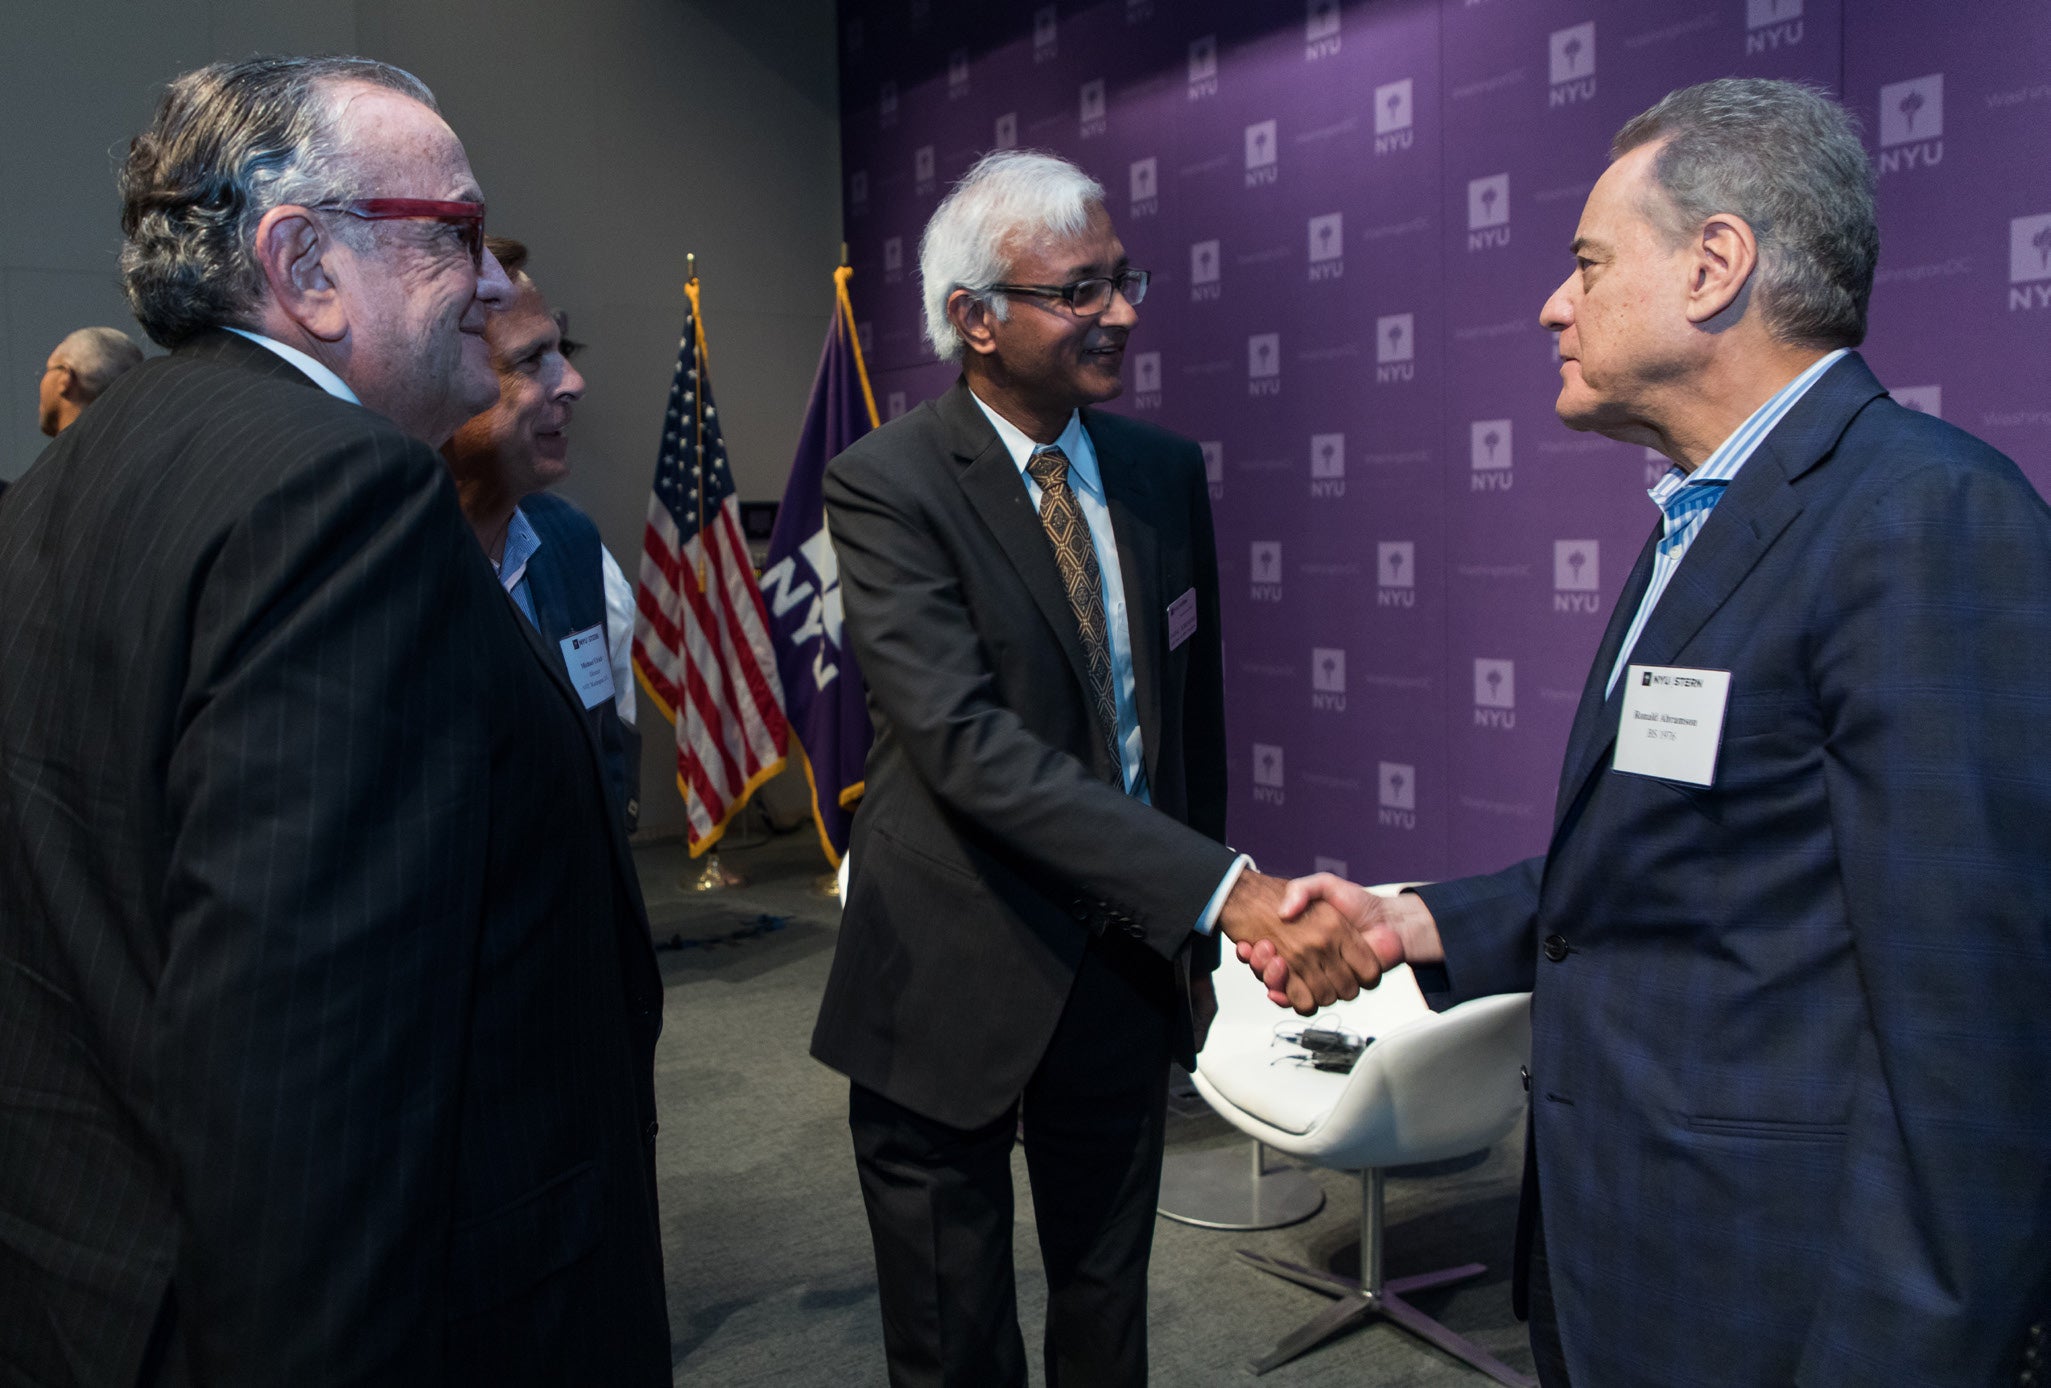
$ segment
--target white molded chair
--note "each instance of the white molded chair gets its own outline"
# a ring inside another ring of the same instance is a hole
[[[1408,966],[1390,970],[1375,988],[1304,1019],[1270,1002],[1260,981],[1228,954],[1215,979],[1220,1010],[1193,1075],[1199,1091],[1218,1113],[1261,1145],[1326,1168],[1361,1172],[1361,1276],[1359,1281],[1243,1250],[1237,1256],[1255,1267],[1338,1299],[1251,1367],[1265,1374],[1368,1317],[1383,1316],[1504,1384],[1528,1388],[1532,1381],[1407,1304],[1404,1294],[1479,1276],[1486,1268],[1477,1263],[1384,1282],[1382,1270],[1384,1168],[1447,1160],[1486,1148],[1519,1127],[1527,1108],[1522,1072],[1530,1057],[1529,994],[1477,998],[1438,1014],[1428,1007]],[[1322,1071],[1283,1058],[1295,1049],[1276,1040],[1277,1026],[1292,1032],[1300,1025],[1340,1026],[1372,1040],[1349,1073]],[[1395,895],[1399,886],[1373,887],[1380,895]]]

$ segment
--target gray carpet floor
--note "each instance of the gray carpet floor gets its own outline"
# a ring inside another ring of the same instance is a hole
[[[836,939],[837,906],[815,888],[825,865],[810,825],[780,836],[753,829],[754,846],[726,848],[720,862],[748,883],[713,893],[688,889],[701,867],[673,843],[636,850],[666,986],[665,1026],[657,1056],[658,1157],[676,1383],[724,1388],[880,1388],[886,1381],[870,1246],[845,1123],[846,1081],[808,1058],[808,1038]],[[1327,1201],[1308,1221],[1272,1231],[1232,1234],[1158,1220],[1149,1299],[1152,1381],[1167,1388],[1254,1384],[1247,1362],[1330,1303],[1321,1295],[1251,1269],[1231,1256],[1240,1247],[1352,1275],[1358,1272],[1358,1182],[1350,1173],[1314,1172]],[[1509,1268],[1522,1139],[1467,1159],[1390,1175],[1384,1269],[1391,1278],[1476,1261],[1489,1270],[1471,1283],[1418,1295],[1417,1306],[1526,1374],[1532,1365],[1523,1329],[1509,1311]],[[1476,1385],[1488,1380],[1391,1325],[1371,1322],[1257,1381],[1275,1387]],[[1021,1318],[1036,1386],[1044,1297],[1022,1156],[1014,1156],[1018,1208],[1015,1240]],[[1249,1145],[1186,1088],[1171,1100],[1168,1155]]]

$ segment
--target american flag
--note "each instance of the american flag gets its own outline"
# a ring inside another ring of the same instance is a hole
[[[641,554],[633,658],[640,682],[676,729],[678,786],[686,805],[689,850],[695,857],[716,843],[750,794],[784,767],[789,732],[768,621],[738,519],[734,485],[710,388],[697,278],[687,283],[688,308],[663,430]]]

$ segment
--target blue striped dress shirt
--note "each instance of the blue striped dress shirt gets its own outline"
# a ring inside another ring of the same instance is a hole
[[[1647,493],[1663,514],[1665,534],[1657,546],[1650,583],[1621,645],[1606,686],[1606,698],[1626,668],[1635,645],[1670,580],[1726,488],[1764,439],[1821,375],[1849,351],[1841,348],[1823,356],[1774,394],[1751,415],[1692,473],[1673,466]]]

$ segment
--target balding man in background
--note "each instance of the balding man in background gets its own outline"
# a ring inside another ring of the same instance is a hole
[[[126,333],[112,327],[89,327],[76,330],[65,337],[49,355],[39,386],[39,428],[45,436],[54,438],[76,420],[85,407],[100,396],[114,380],[143,362],[141,347]]]
[[[482,241],[483,198],[462,149],[417,78],[364,59],[252,59],[176,79],[122,168],[125,287],[139,322],[170,354],[144,364],[59,438],[8,496],[0,540],[0,930],[0,1382],[46,1384],[668,1385],[671,1375],[653,1168],[652,1055],[662,997],[636,884],[577,693],[492,579],[435,450],[498,393],[483,331],[512,288]]]

